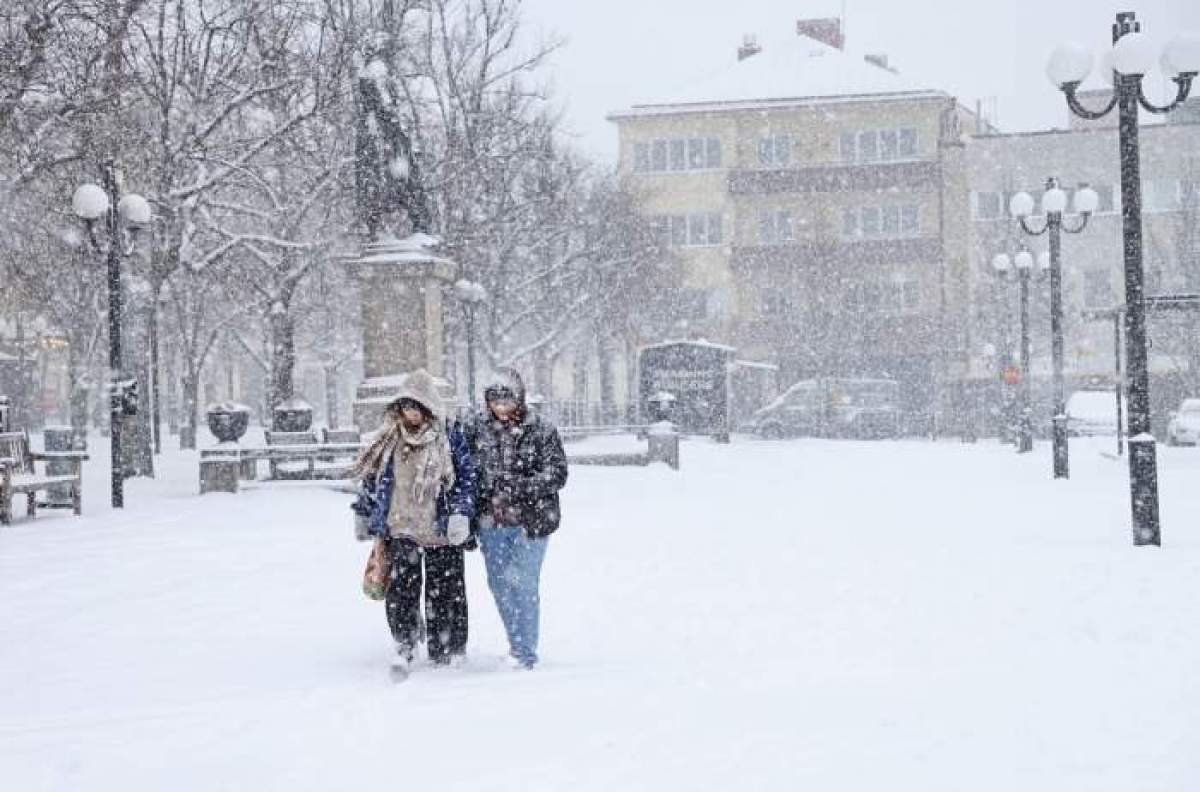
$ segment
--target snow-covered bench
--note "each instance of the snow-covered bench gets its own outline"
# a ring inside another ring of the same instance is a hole
[[[237,479],[252,480],[249,474],[240,472],[247,464],[254,465],[260,460],[268,460],[271,466],[270,478],[286,480],[304,479],[336,480],[350,478],[353,462],[363,448],[360,443],[305,443],[293,445],[269,445],[265,447],[252,447],[229,443],[201,450],[200,489],[202,494],[213,491],[237,492]],[[291,475],[278,475],[279,469],[285,466],[292,468]],[[230,465],[236,466],[236,471]]]
[[[27,516],[35,516],[38,507],[37,492],[47,492],[53,488],[68,488],[70,493],[70,504],[75,515],[81,515],[82,499],[82,484],[81,471],[82,461],[88,458],[86,453],[71,451],[43,453],[33,452],[30,448],[27,432],[21,431],[0,434],[0,524],[9,524],[12,519],[12,500],[14,495],[24,494],[27,499]],[[37,472],[35,466],[36,462],[67,462],[67,472],[61,473]]]

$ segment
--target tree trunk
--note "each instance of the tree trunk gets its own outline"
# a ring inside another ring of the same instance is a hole
[[[290,313],[286,304],[278,303],[269,317],[269,324],[271,340],[271,367],[268,406],[272,414],[278,405],[294,397],[294,373],[295,361],[294,320]]]
[[[90,390],[85,384],[79,356],[81,343],[74,333],[69,337],[68,350],[68,370],[70,425],[72,429],[73,448],[85,450],[87,446],[87,437]]]
[[[599,395],[601,418],[602,424],[611,424],[616,422],[615,385],[613,370],[612,339],[604,334],[597,338],[596,348],[597,352],[599,375]]]
[[[325,387],[325,401],[326,423],[329,428],[333,429],[339,427],[338,404],[338,388],[337,367],[328,364],[324,367]]]
[[[148,324],[150,361],[149,362],[149,395],[154,454],[160,454],[162,449],[161,439],[162,417],[160,402],[161,398],[160,387],[160,345],[158,329],[158,297],[162,287],[152,293],[152,303],[149,311]]]
[[[183,378],[182,384],[183,408],[183,420],[180,430],[180,448],[187,450],[196,448],[198,413],[198,402],[199,372],[189,371]]]

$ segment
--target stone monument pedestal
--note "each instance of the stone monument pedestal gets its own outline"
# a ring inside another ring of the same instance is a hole
[[[363,433],[378,429],[385,406],[394,399],[404,376],[422,367],[437,380],[444,397],[452,399],[453,390],[444,379],[443,354],[443,288],[457,278],[458,264],[435,253],[439,240],[424,234],[415,234],[403,239],[383,239],[366,245],[360,255],[347,261],[347,266],[360,288],[364,368],[364,380],[358,387],[353,408],[353,425]]]

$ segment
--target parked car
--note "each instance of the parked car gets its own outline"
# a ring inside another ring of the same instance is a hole
[[[834,437],[869,439],[898,436],[900,425],[898,404],[899,398],[899,384],[892,380],[823,378],[797,382],[771,403],[757,411],[751,420],[750,429],[761,437],[774,438],[805,436]]]
[[[1104,436],[1117,434],[1116,406],[1114,393],[1109,390],[1085,390],[1072,393],[1066,404],[1068,435],[1073,436]]]
[[[806,380],[795,383],[769,404],[755,412],[751,421],[750,429],[761,437],[773,439],[798,436],[816,436],[823,421],[824,403],[819,382],[815,380]]]
[[[1173,413],[1168,426],[1167,439],[1169,445],[1197,445],[1200,441],[1200,399],[1190,398],[1182,401],[1177,411]]]

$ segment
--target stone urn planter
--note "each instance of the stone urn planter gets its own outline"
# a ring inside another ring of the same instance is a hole
[[[207,408],[206,413],[207,424],[214,437],[221,443],[236,443],[247,431],[251,411],[248,406],[231,402],[225,402],[211,405]]]
[[[311,404],[300,398],[294,398],[283,402],[274,408],[272,424],[273,431],[288,432],[308,432],[312,426],[314,409]]]

